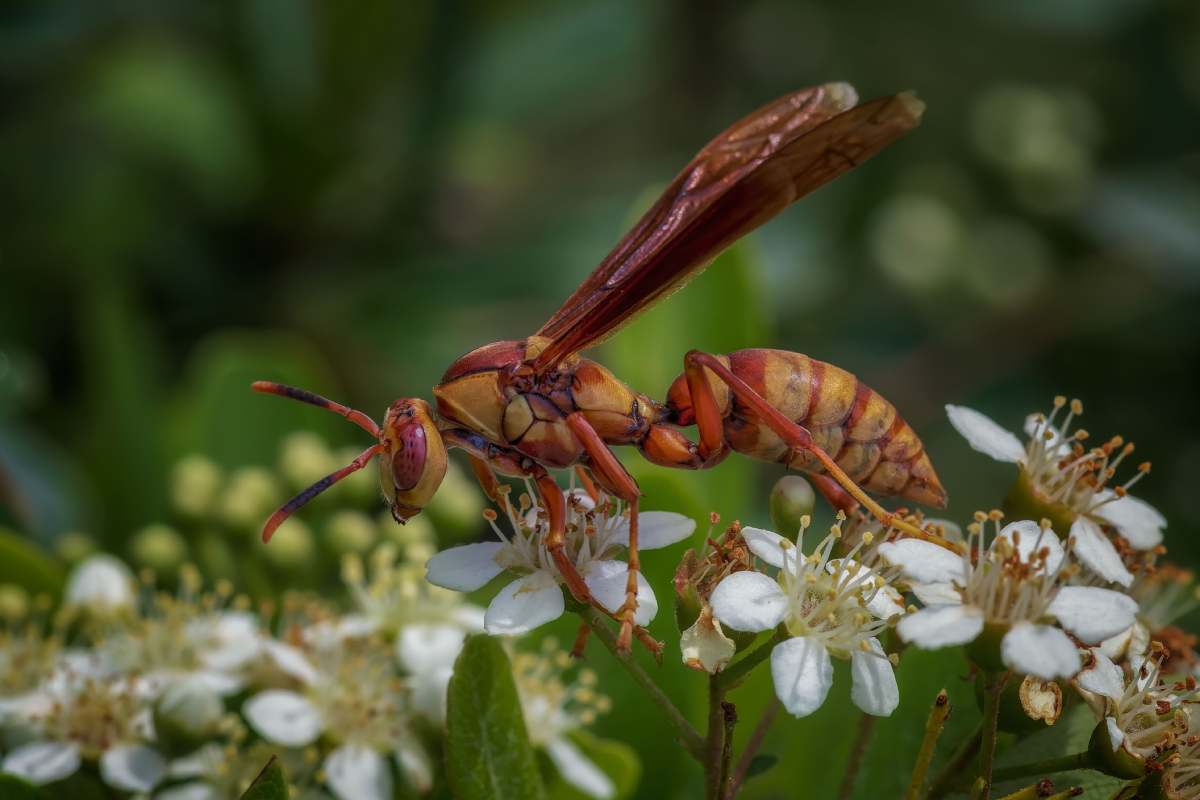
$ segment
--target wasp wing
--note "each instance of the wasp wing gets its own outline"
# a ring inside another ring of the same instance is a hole
[[[640,313],[678,289],[734,241],[775,216],[793,202],[869,158],[918,124],[924,105],[913,94],[905,93],[855,105],[858,96],[848,84],[828,84],[787,95],[743,118],[704,147],[616,247],[537,333],[551,340],[534,359],[534,371],[545,372],[567,356],[603,341]]]

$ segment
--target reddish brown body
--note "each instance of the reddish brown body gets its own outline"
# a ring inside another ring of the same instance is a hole
[[[499,445],[510,447],[546,467],[561,468],[590,462],[585,446],[566,423],[569,414],[581,412],[606,445],[636,445],[649,460],[668,467],[698,469],[714,466],[732,450],[757,459],[781,463],[793,470],[818,474],[826,472],[809,450],[790,447],[750,408],[740,404],[724,382],[707,373],[723,424],[725,447],[706,454],[676,427],[696,424],[685,374],[672,383],[665,405],[632,390],[598,362],[576,356],[561,361],[556,370],[537,376],[526,376],[519,368],[537,357],[547,340],[532,336],[525,340],[492,343],[456,360],[434,391],[444,432],[463,429]],[[717,358],[770,404],[812,434],[813,440],[857,483],[876,494],[902,498],[933,506],[944,506],[945,493],[916,434],[888,401],[848,372],[833,365],[792,352],[750,348]]]

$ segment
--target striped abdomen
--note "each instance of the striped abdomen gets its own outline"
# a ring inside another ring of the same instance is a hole
[[[935,507],[945,506],[946,495],[916,433],[899,415],[894,406],[852,374],[833,365],[797,353],[766,349],[747,349],[720,357],[730,370],[787,417],[810,431],[815,441],[855,482],[872,493],[900,497]],[[709,377],[724,418],[724,436],[731,449],[758,459],[783,463],[793,469],[809,472],[824,471],[807,451],[793,451],[749,409],[739,402],[716,376]],[[690,424],[690,395],[682,375],[671,387],[668,404],[679,423]]]

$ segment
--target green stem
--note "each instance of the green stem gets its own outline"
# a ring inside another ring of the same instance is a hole
[[[713,681],[717,683],[724,693],[737,687],[748,677],[749,673],[769,656],[775,645],[788,638],[785,631],[777,631],[773,636],[749,652],[724,670],[713,677]]]
[[[969,762],[973,759],[981,744],[983,727],[983,722],[968,739],[964,740],[946,764],[934,779],[929,792],[926,796],[927,800],[937,800],[950,792],[953,784],[965,771]]]
[[[989,800],[991,790],[998,726],[998,719],[1002,692],[1008,677],[1008,672],[997,674],[993,673],[989,675],[989,681],[985,689],[983,715],[983,728],[981,744],[981,765],[979,777],[982,783],[980,794],[981,800]]]
[[[751,764],[781,706],[779,700],[773,694],[768,704],[740,756],[731,781],[724,800],[733,800],[744,781]]]
[[[839,800],[849,800],[852,796],[860,768],[872,735],[877,717],[861,712],[856,731],[855,739],[847,761],[842,780],[837,796]]]
[[[942,689],[936,697],[927,720],[921,745],[912,772],[908,789],[904,796],[905,800],[919,800],[921,795],[927,773],[937,745],[951,710],[946,690]]]
[[[621,652],[617,644],[616,637],[606,624],[603,617],[594,608],[587,608],[579,612],[596,636],[630,675],[647,693],[655,704],[660,708],[677,731],[681,743],[691,756],[704,763],[705,759],[705,740],[655,682],[633,658],[631,654]]]
[[[1087,769],[1091,767],[1090,754],[1086,751],[1078,753],[1024,764],[994,769],[992,776],[993,780],[997,782],[1026,777],[1039,777],[1054,773],[1079,769]]]
[[[705,749],[704,765],[706,777],[706,800],[721,800],[723,761],[726,733],[723,704],[724,692],[714,676],[709,677],[709,696],[708,725]]]

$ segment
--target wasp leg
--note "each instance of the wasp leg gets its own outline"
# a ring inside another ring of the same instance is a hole
[[[835,510],[841,510],[849,517],[859,506],[858,502],[841,487],[834,479],[827,475],[809,474],[808,478],[816,489]]]
[[[599,504],[601,499],[600,492],[588,471],[583,465],[576,465],[575,471],[582,487],[595,504]]]
[[[704,373],[705,368],[725,383],[741,402],[753,410],[765,424],[789,446],[807,451],[817,458],[828,474],[849,497],[860,503],[883,524],[884,528],[895,527],[919,538],[928,538],[927,534],[889,512],[873,499],[847,475],[825,451],[815,444],[809,431],[788,418],[730,370],[716,356],[693,350],[685,355],[685,372],[702,446],[713,447],[723,438],[722,418],[715,398]]]

